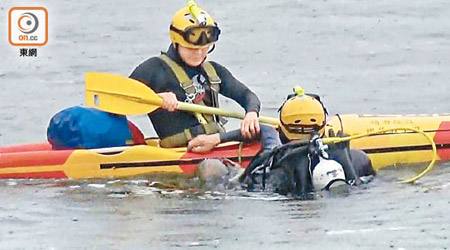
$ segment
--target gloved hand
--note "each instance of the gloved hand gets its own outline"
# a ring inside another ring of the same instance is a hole
[[[329,148],[330,150],[343,149],[348,149],[350,144],[350,141],[346,141],[342,142],[329,144]],[[331,128],[329,131],[329,137],[347,137],[348,135],[339,130],[336,135],[335,135],[333,130]]]
[[[350,142],[351,141],[343,141],[345,142],[336,143],[336,145],[337,147],[342,149],[345,148],[349,148]],[[347,137],[348,135],[341,131],[338,131],[337,136],[338,137]]]
[[[329,153],[332,158],[341,164],[344,170],[347,182],[351,185],[359,185],[361,182],[355,171],[352,160],[350,154],[350,141],[341,142],[332,144],[329,144]],[[338,137],[345,137],[349,135],[347,135],[341,131],[338,131],[336,135]]]
[[[246,169],[245,172],[240,179],[240,181],[247,185],[251,185],[250,184],[245,182],[251,182],[253,181],[251,176],[250,176],[254,169],[267,163],[268,161],[272,156],[274,152],[271,150],[262,150],[258,155],[254,157],[252,161]]]

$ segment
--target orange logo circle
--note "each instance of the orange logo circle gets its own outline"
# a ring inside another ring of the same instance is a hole
[[[22,14],[18,20],[18,25],[19,29],[22,33],[29,34],[30,34],[36,31],[39,25],[39,22],[37,17],[33,14],[29,12]]]

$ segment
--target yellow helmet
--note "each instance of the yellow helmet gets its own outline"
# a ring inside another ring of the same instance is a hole
[[[294,140],[307,140],[311,139],[312,132],[317,131],[321,136],[324,132],[324,128],[326,123],[326,111],[322,103],[315,97],[307,95],[296,96],[290,98],[284,103],[280,109],[280,124],[281,131],[286,138],[291,141]]]
[[[177,11],[172,18],[172,22],[169,31],[171,41],[176,44],[179,44],[185,47],[192,48],[202,48],[211,44],[217,41],[220,33],[220,30],[210,15],[205,11],[197,6],[193,1],[189,1],[188,6]]]

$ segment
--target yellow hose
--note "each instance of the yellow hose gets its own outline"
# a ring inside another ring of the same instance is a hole
[[[422,172],[411,178],[401,181],[401,183],[413,183],[420,179],[433,169],[434,166],[437,159],[437,151],[436,144],[432,138],[424,132],[420,130],[412,128],[392,128],[394,129],[389,129],[373,132],[356,135],[344,137],[337,137],[323,138],[322,141],[326,144],[343,142],[361,138],[369,136],[376,135],[383,133],[398,131],[398,130],[411,131],[422,134],[430,143],[432,147],[433,156],[429,164]]]

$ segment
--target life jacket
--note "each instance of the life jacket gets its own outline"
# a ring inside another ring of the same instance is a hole
[[[203,115],[199,113],[194,113],[201,125],[194,128],[188,128],[183,132],[166,137],[161,139],[160,146],[166,148],[186,146],[189,140],[190,140],[199,134],[211,134],[225,132],[221,122],[222,120],[221,116],[211,115]],[[162,53],[159,58],[166,63],[175,75],[180,85],[185,92],[188,99],[192,101],[195,97],[196,91],[193,81],[188,76],[184,69],[173,60],[165,53]],[[221,80],[218,75],[215,69],[209,61],[205,61],[201,66],[206,73],[208,78],[209,86],[211,90],[211,99],[213,107],[219,107],[218,95],[220,91]],[[204,105],[203,99],[199,104]]]

